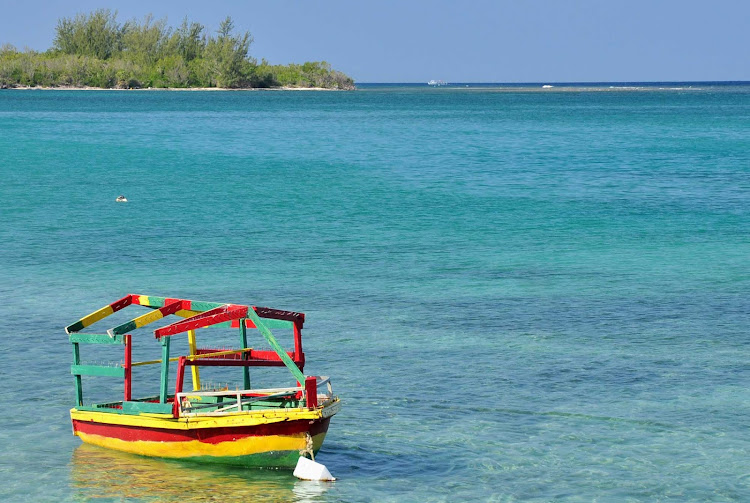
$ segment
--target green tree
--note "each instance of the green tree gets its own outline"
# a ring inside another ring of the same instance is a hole
[[[171,31],[167,24],[166,19],[162,19],[154,21],[153,16],[150,14],[145,17],[143,25],[134,20],[126,23],[123,29],[122,44],[123,53],[129,60],[151,65],[164,56]]]
[[[254,61],[248,60],[249,48],[253,40],[249,32],[238,35],[233,35],[234,24],[231,17],[227,17],[220,25],[216,38],[209,39],[206,48],[207,57],[215,61],[218,74],[216,78],[218,86],[227,88],[238,87],[247,81]]]
[[[88,15],[84,14],[78,14],[73,18],[63,18],[58,21],[54,43],[55,48],[64,53],[91,56],[101,59],[107,59],[120,52],[122,45],[123,28],[116,22],[116,13],[106,9],[99,9]]]
[[[189,23],[186,17],[182,24],[174,33],[172,37],[173,41],[171,45],[180,56],[187,62],[197,58],[202,57],[206,47],[206,38],[203,33],[205,28],[200,23],[192,22]]]

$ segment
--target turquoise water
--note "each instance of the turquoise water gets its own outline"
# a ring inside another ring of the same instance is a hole
[[[0,434],[0,500],[18,501],[750,501],[750,333],[750,86],[704,86],[687,89],[645,89],[634,92],[518,92],[507,89],[368,87],[355,92],[126,92],[0,91],[0,407],[3,413]],[[216,468],[141,458],[85,446],[71,434],[68,412],[74,400],[70,347],[62,327],[129,292],[270,306],[306,312],[307,373],[329,375],[345,407],[334,419],[319,458],[340,480],[328,486],[296,481],[289,472]],[[119,193],[128,196],[128,205],[113,202]]]

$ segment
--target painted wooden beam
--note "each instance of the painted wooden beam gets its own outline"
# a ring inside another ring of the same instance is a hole
[[[187,309],[198,312],[202,312],[226,305],[226,303],[209,302],[175,298],[140,295],[133,295],[134,299],[134,303],[147,307],[156,308],[162,307],[167,304],[177,301],[181,301],[189,303]]]
[[[82,318],[73,324],[66,327],[66,333],[70,334],[79,331],[124,308],[133,303],[133,295],[128,295]]]
[[[117,367],[113,367],[93,365],[71,365],[71,374],[78,376],[84,375],[95,376],[117,377],[121,378],[125,378],[125,369],[121,366]]]
[[[133,295],[133,301],[134,303],[142,306],[156,308],[163,307],[167,303],[165,297],[152,296],[142,295]]]
[[[191,301],[191,307],[190,309],[195,311],[202,312],[208,311],[222,306],[229,305],[226,303],[221,303],[201,301]]]
[[[189,330],[193,330],[244,317],[249,310],[247,306],[233,305],[229,304],[202,313],[193,317],[158,329],[154,331],[155,337],[160,338],[173,335],[184,332]]]
[[[220,367],[282,367],[286,366],[284,362],[279,360],[242,360],[210,358],[205,359],[199,359],[187,360],[187,365],[197,366]]]
[[[164,404],[151,402],[133,401],[127,401],[122,403],[122,413],[127,414],[153,414],[164,413],[168,414],[172,412],[172,404]]]
[[[317,377],[311,376],[306,378],[304,382],[305,386],[305,390],[306,404],[309,409],[313,409],[317,408],[318,404],[317,397]]]
[[[169,361],[170,362],[169,354],[170,350],[170,338],[167,337],[160,340],[162,347],[162,355],[160,379],[160,403],[167,403],[168,391]]]
[[[247,327],[245,321],[250,321],[243,318],[238,320],[240,339],[240,347],[246,350],[247,346]],[[243,389],[250,389],[251,385],[250,380],[249,367],[243,367]],[[241,353],[243,359],[247,359],[248,356],[247,353]]]
[[[189,355],[192,356],[197,354],[197,345],[196,334],[195,330],[188,330]],[[191,368],[193,391],[200,390],[200,376],[199,367],[195,366]]]
[[[189,308],[184,300],[176,300],[164,305],[164,306],[147,313],[115,327],[107,331],[112,337],[130,332],[159,320],[169,315],[174,314],[178,311]]]
[[[122,335],[118,335],[112,338],[109,334],[86,334],[74,333],[69,335],[69,341],[72,343],[97,344],[124,344],[125,341]]]
[[[258,350],[250,348],[247,348],[248,356],[246,359],[250,360],[280,362],[282,361],[276,352],[272,350]],[[216,356],[219,354],[209,355],[208,353],[219,350],[198,349],[198,355],[202,358],[212,356]],[[294,352],[286,352],[298,367],[300,364],[299,360],[295,359]],[[236,355],[238,351],[234,350],[230,352],[224,352],[224,354],[229,353]],[[235,357],[233,359],[243,359]],[[222,357],[228,359],[228,357]]]
[[[124,401],[130,401],[132,397],[132,337],[129,333],[125,335],[124,364],[123,366],[125,371],[124,380]]]
[[[76,406],[83,406],[82,385],[82,380],[81,375],[74,374],[75,380],[76,402]],[[79,344],[75,342],[72,344],[73,350],[73,366],[77,366],[80,365],[80,361]]]
[[[304,353],[302,347],[302,334],[301,336],[302,325],[295,323],[293,331],[294,337],[294,344],[295,348],[294,353],[294,357],[295,363],[299,366],[300,370],[304,372],[304,366],[305,358]]]
[[[259,307],[253,306],[253,310],[262,318],[266,318],[291,321],[302,327],[304,323],[305,317],[304,313],[288,311],[265,307]]]

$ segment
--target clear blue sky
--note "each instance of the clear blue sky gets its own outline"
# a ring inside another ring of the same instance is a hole
[[[750,80],[750,0],[495,0],[433,1],[426,0],[330,1],[249,0],[174,0],[146,1],[80,0],[72,2],[45,0],[16,1],[0,0],[0,42],[43,51],[51,46],[57,19],[100,8],[118,10],[120,22],[151,13],[157,18],[167,17],[170,25],[178,25],[185,16],[214,30],[226,15],[232,16],[238,29],[250,31],[256,40],[250,49],[253,56],[278,63],[326,60],[360,82],[422,82],[432,79],[461,82],[677,81],[682,80]]]

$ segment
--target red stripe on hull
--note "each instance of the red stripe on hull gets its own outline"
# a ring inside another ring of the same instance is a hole
[[[327,431],[331,417],[313,421],[305,420],[288,421],[261,425],[229,427],[205,428],[186,430],[165,429],[100,423],[85,421],[73,420],[73,428],[75,432],[80,432],[91,435],[95,435],[129,441],[179,442],[193,440],[212,444],[229,441],[251,436],[287,435],[308,432],[313,436]]]

